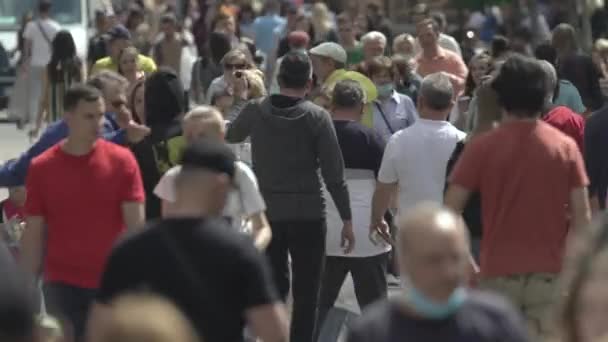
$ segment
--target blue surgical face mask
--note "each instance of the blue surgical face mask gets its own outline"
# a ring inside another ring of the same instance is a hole
[[[415,312],[426,318],[438,320],[447,318],[455,313],[464,303],[467,297],[467,290],[463,287],[457,287],[450,296],[444,303],[439,303],[429,298],[410,284],[410,285],[406,287],[407,291],[407,302]]]
[[[376,88],[378,93],[379,98],[387,98],[391,96],[393,92],[394,88],[394,87],[393,83],[388,83],[384,84],[376,84]]]

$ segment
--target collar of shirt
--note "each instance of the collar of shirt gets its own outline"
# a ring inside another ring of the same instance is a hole
[[[419,61],[431,62],[445,59],[447,54],[445,49],[438,45],[438,47],[437,45],[438,51],[437,55],[434,56],[430,58],[427,58],[424,53],[422,51],[419,57]]]
[[[379,99],[379,98],[374,101],[382,105],[384,105],[388,102],[391,101],[398,105],[400,104],[402,100],[400,95],[397,91],[393,90],[392,95],[388,98],[384,100]]]

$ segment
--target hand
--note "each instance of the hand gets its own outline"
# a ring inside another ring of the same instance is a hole
[[[125,128],[127,136],[127,141],[133,144],[138,143],[151,133],[151,131],[149,127],[139,124],[132,120],[128,124],[126,128]]]
[[[346,254],[350,254],[354,248],[355,244],[355,238],[351,221],[345,221],[344,224],[341,235],[341,247],[344,248],[344,253]]]
[[[372,237],[376,234],[385,241],[388,245],[393,245],[393,242],[388,223],[382,218],[379,222],[373,223],[370,226],[369,239],[375,244],[379,243]]]
[[[233,95],[238,98],[245,100],[248,98],[248,94],[249,86],[248,81],[245,75],[242,71],[235,71],[235,73],[239,72],[241,73],[241,77],[237,77],[236,74],[233,77],[232,87],[233,91]]]

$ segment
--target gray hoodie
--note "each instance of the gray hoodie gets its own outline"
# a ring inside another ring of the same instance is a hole
[[[325,204],[323,199],[321,176],[337,207],[343,220],[351,220],[351,214],[348,191],[344,178],[344,162],[330,115],[323,109],[309,101],[280,95],[273,95],[266,98],[248,103],[229,126],[225,139],[231,143],[237,143],[251,137],[253,167],[259,181],[259,185],[268,207],[267,214],[270,221],[311,220],[325,218]]]

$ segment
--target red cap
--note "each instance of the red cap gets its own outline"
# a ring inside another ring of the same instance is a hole
[[[290,33],[289,34],[287,38],[290,46],[290,47],[301,48],[307,48],[309,44],[310,40],[309,34],[303,31],[294,31]]]

